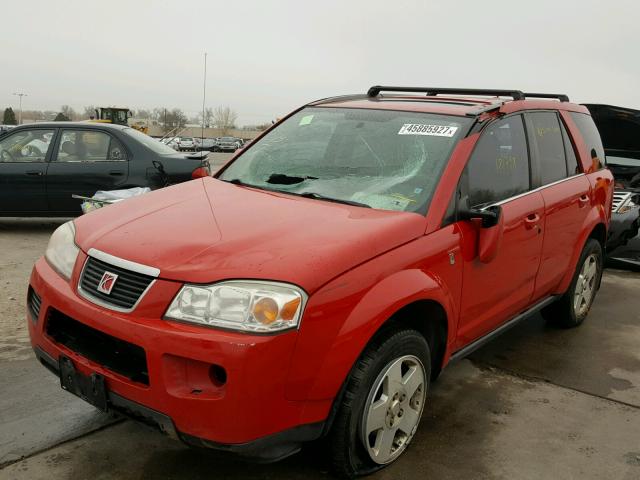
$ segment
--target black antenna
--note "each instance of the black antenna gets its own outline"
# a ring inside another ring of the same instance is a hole
[[[204,64],[203,87],[203,91],[202,114],[202,121],[201,136],[200,151],[204,151],[204,140],[205,118],[205,112],[206,90],[207,68],[207,52],[204,52]]]

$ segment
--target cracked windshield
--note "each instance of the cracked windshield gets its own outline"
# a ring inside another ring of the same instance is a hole
[[[220,175],[220,179],[233,183],[307,197],[379,209],[424,213],[443,169],[455,144],[466,134],[471,120],[462,117],[380,110],[340,109],[342,108],[303,108],[248,149]]]

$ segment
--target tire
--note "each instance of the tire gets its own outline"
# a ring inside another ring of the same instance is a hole
[[[599,242],[593,239],[588,239],[579,260],[570,286],[566,293],[557,301],[542,310],[542,317],[551,325],[563,328],[572,328],[581,325],[588,314],[595,298],[600,285],[603,269],[603,251]]]
[[[399,458],[409,444],[418,427],[428,390],[431,370],[429,347],[424,337],[413,329],[390,330],[373,339],[350,372],[343,397],[327,439],[332,469],[337,476],[344,478],[352,478],[372,473],[385,467]]]

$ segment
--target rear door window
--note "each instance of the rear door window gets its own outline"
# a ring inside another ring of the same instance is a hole
[[[605,163],[605,152],[599,132],[591,116],[590,115],[576,112],[569,112],[572,118],[576,124],[585,142],[596,170],[603,168]]]
[[[530,138],[532,142],[532,149],[539,163],[541,183],[543,185],[549,184],[567,177],[567,165],[565,155],[565,149],[559,120],[556,112],[532,112],[526,114],[531,123],[531,131]]]
[[[466,167],[466,174],[468,185],[469,205],[473,207],[480,207],[495,203],[526,192],[530,190],[530,172],[529,157],[522,115],[513,115],[492,124],[484,131]]]
[[[96,130],[92,131],[86,130],[63,130],[58,149],[56,160],[59,162],[87,162],[110,161],[126,161],[126,154],[124,149],[120,143],[108,134]]]

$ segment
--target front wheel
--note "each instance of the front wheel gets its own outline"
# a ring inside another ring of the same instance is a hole
[[[559,327],[568,328],[579,326],[587,316],[590,310],[600,285],[603,269],[603,252],[600,243],[593,239],[589,239],[586,244],[581,255],[569,289],[559,300],[542,310],[542,315],[549,323]]]
[[[342,403],[339,407],[329,438],[332,464],[334,472],[343,478],[351,478],[375,472],[399,458],[409,445],[419,425],[426,399],[431,371],[429,347],[423,336],[415,330],[403,329],[382,336],[371,343],[356,364],[348,380]]]

